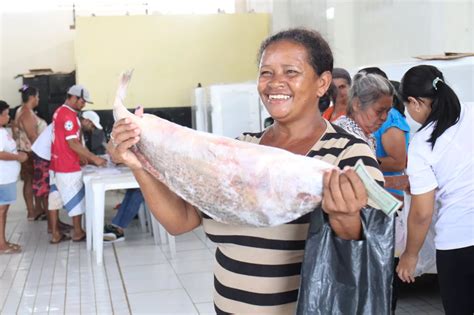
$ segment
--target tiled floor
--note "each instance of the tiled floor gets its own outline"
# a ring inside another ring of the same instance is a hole
[[[176,254],[172,256],[166,245],[156,247],[151,236],[141,232],[136,221],[126,231],[127,239],[123,242],[104,246],[104,265],[96,266],[94,257],[87,251],[85,242],[80,243],[64,242],[58,245],[50,245],[45,222],[27,222],[23,203],[20,201],[9,210],[7,224],[7,233],[11,241],[20,243],[24,249],[21,254],[9,255],[0,255],[0,314],[177,314],[213,314],[212,293],[213,280],[212,273],[214,245],[205,239],[204,234],[200,229],[176,238]],[[402,287],[397,314],[443,314],[436,281],[429,277],[413,285]],[[112,206],[120,201],[123,195],[110,191],[107,195],[107,217],[113,216]]]

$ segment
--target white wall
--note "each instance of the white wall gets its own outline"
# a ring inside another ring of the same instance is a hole
[[[3,87],[3,81],[1,75],[2,75],[3,63],[3,51],[2,47],[4,47],[3,40],[3,35],[2,37],[3,31],[3,15],[0,11],[0,99],[4,100]]]
[[[241,12],[252,10],[259,12],[266,12],[272,9],[272,32],[295,26],[304,26],[317,29],[328,39],[335,56],[335,65],[351,69],[362,65],[384,63],[407,59],[415,55],[441,53],[445,51],[474,51],[474,1],[468,0],[359,0],[236,0],[236,11]],[[74,69],[74,58],[73,43],[75,32],[68,29],[72,21],[72,14],[69,9],[64,11],[42,11],[33,13],[19,12],[0,12],[0,99],[4,99],[12,105],[17,105],[20,101],[18,90],[22,80],[12,78],[17,74],[32,68],[49,67],[56,71],[70,71]],[[326,11],[334,7],[334,19],[327,19]],[[5,1],[0,1],[1,6]]]
[[[0,98],[6,101],[13,107],[21,103],[21,99],[18,90],[21,86],[22,82],[21,78],[13,79],[18,73],[26,73],[29,69],[40,68],[50,68],[56,71],[71,72],[74,68],[74,51],[73,47],[74,31],[68,29],[72,21],[71,11],[42,11],[33,13],[27,12],[7,12],[0,15]]]
[[[374,64],[407,59],[417,55],[436,54],[448,51],[474,52],[474,5],[472,0],[438,0],[424,1],[418,0],[352,1],[330,0],[275,0],[273,7],[273,32],[293,26],[303,26],[318,29],[328,40],[334,53],[336,66],[351,68],[367,64]],[[326,13],[329,8],[334,8],[334,19],[327,19]]]

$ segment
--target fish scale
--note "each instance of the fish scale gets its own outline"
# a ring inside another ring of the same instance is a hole
[[[321,201],[323,172],[335,166],[320,160],[299,155],[280,149],[237,140],[198,131],[178,125],[153,115],[145,114],[141,117],[134,115],[126,109],[123,102],[132,73],[124,72],[120,78],[113,109],[115,120],[127,117],[141,129],[140,140],[136,146],[135,150],[145,169],[175,193],[188,202],[217,221],[235,225],[260,226],[273,226],[283,224],[294,220],[313,210]]]

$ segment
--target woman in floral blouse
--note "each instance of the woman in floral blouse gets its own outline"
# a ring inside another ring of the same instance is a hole
[[[365,72],[361,72],[354,75],[353,82],[350,92],[347,114],[337,119],[334,124],[342,128],[347,132],[367,142],[375,154],[376,146],[376,142],[373,133],[380,128],[387,118],[392,105],[394,89],[390,82],[381,76],[374,74],[369,74]]]

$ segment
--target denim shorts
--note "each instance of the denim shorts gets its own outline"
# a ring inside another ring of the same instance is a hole
[[[4,184],[0,185],[0,205],[8,205],[14,203],[16,200],[17,189],[16,188],[17,182],[12,182],[14,183]]]

